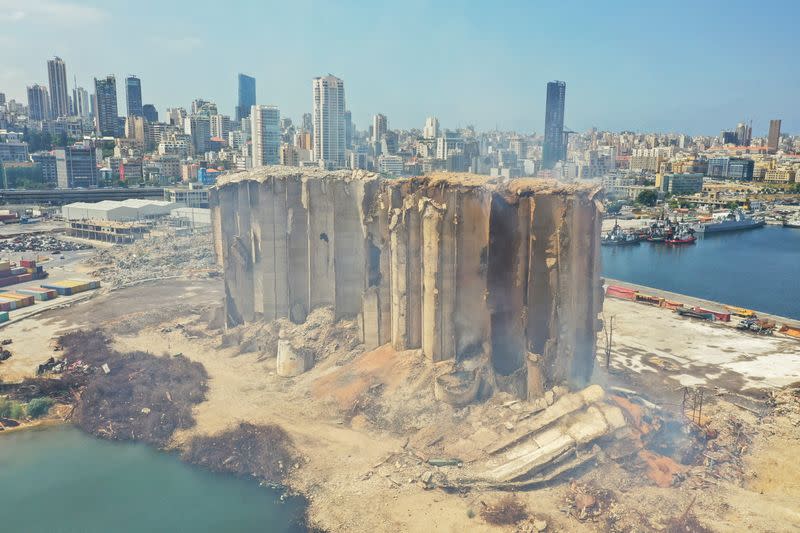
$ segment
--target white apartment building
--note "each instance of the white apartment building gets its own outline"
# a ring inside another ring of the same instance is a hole
[[[280,163],[280,147],[281,143],[280,114],[276,106],[253,105],[251,109],[252,149],[252,168],[257,168],[268,165],[276,165]]]
[[[331,75],[323,77],[317,77],[312,80],[313,97],[313,145],[314,159],[321,167],[330,168],[343,168],[346,162],[345,157],[346,139],[345,108],[345,97],[343,81]]]

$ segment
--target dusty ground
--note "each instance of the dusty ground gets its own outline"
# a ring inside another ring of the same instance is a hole
[[[758,395],[765,388],[781,387],[800,381],[800,341],[783,335],[765,336],[740,331],[728,325],[710,323],[682,317],[668,310],[614,298],[606,298],[604,305],[604,318],[608,323],[613,316],[612,369],[619,371],[624,370],[646,382],[658,381],[663,388],[699,385],[724,389],[750,395]],[[598,339],[598,353],[603,353],[605,343],[602,333]]]
[[[156,354],[181,354],[204,365],[209,375],[207,400],[195,408],[196,427],[177,434],[173,445],[180,448],[191,436],[216,434],[242,421],[281,425],[290,436],[301,459],[293,468],[288,484],[310,497],[312,519],[333,531],[514,531],[513,527],[490,526],[480,518],[481,510],[498,499],[500,493],[480,490],[456,493],[425,489],[420,473],[445,474],[456,467],[431,467],[419,459],[470,453],[458,447],[459,437],[472,433],[497,431],[509,409],[499,400],[457,411],[434,401],[430,367],[417,351],[397,353],[386,347],[364,354],[352,340],[352,324],[331,331],[324,319],[299,332],[322,356],[313,370],[293,379],[277,377],[269,328],[243,330],[226,336],[207,328],[207,315],[201,309],[221,299],[219,280],[189,280],[152,283],[109,293],[65,309],[55,309],[8,326],[0,336],[14,338],[14,365],[0,364],[0,379],[28,373],[53,353],[50,338],[72,328],[100,326],[114,335],[114,347],[122,351],[145,349]],[[740,420],[748,436],[739,478],[731,480],[706,473],[664,490],[655,486],[638,473],[607,459],[576,475],[579,482],[612,492],[615,502],[595,520],[583,522],[569,514],[570,485],[566,482],[518,494],[532,515],[547,522],[549,531],[631,531],[630,524],[639,524],[638,530],[664,530],[669,519],[684,513],[696,496],[692,510],[702,524],[716,531],[793,531],[800,525],[800,463],[800,412],[792,403],[765,404],[768,391],[793,381],[800,342],[749,336],[727,328],[684,320],[660,309],[608,299],[604,313],[616,316],[612,372],[597,371],[597,379],[606,384],[647,390],[649,398],[666,409],[679,410],[683,383],[694,384],[700,380],[712,391],[732,390],[735,404],[725,395],[709,394],[704,414],[719,423]],[[791,364],[775,370],[774,357]],[[433,442],[443,432],[449,435],[443,442]]]

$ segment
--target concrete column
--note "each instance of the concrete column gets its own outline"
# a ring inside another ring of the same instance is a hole
[[[422,348],[425,355],[434,361],[441,361],[453,356],[452,352],[444,352],[444,343],[442,337],[444,328],[441,301],[442,284],[441,279],[441,243],[444,208],[429,200],[423,200],[421,208],[423,250],[422,255],[423,268],[422,285],[423,322],[422,335]]]

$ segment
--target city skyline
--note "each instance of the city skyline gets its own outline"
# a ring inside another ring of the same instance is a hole
[[[533,6],[511,2],[485,12],[470,4],[456,16],[434,2],[414,1],[410,12],[426,14],[422,21],[384,6],[350,3],[334,6],[308,1],[292,5],[239,3],[222,12],[196,17],[181,34],[145,29],[140,53],[128,58],[112,35],[114,23],[136,23],[156,4],[145,0],[140,14],[121,4],[50,1],[18,5],[0,0],[10,7],[0,18],[11,22],[0,42],[5,48],[25,41],[5,57],[0,77],[0,91],[21,102],[27,86],[47,84],[46,61],[57,55],[66,62],[70,80],[77,78],[79,87],[91,87],[91,80],[113,74],[120,79],[135,71],[147,86],[147,100],[163,113],[167,107],[186,107],[195,97],[216,101],[221,111],[234,117],[237,100],[236,73],[245,72],[259,80],[256,104],[277,106],[296,121],[310,110],[309,80],[329,72],[346,82],[353,121],[363,131],[377,112],[385,114],[395,129],[421,128],[427,116],[436,115],[444,127],[453,129],[471,124],[482,130],[499,129],[543,133],[544,105],[540,88],[553,79],[564,79],[570,84],[570,100],[564,126],[580,132],[587,129],[671,132],[712,135],[751,119],[755,136],[766,136],[770,119],[781,116],[783,133],[800,131],[800,112],[793,103],[793,89],[800,84],[800,73],[779,66],[790,60],[793,40],[789,15],[778,19],[736,4],[719,11],[712,5],[691,5],[698,19],[713,17],[716,23],[674,39],[673,28],[686,22],[681,4],[648,12],[644,6],[625,2],[609,6]],[[769,55],[756,45],[735,52],[743,71],[740,82],[731,83],[729,62],[719,55],[718,41],[726,35],[751,33],[761,20],[770,22],[772,40]],[[310,44],[287,55],[241,53],[262,48],[268,38],[289,43],[300,35]],[[292,23],[271,32],[251,31],[262,19],[256,15],[261,9],[282,20],[304,20],[302,32]],[[383,55],[388,45],[410,47],[390,63],[372,60],[374,54]],[[185,1],[157,6],[163,17],[180,17]],[[398,19],[392,26],[408,28],[400,37],[380,29],[392,16]],[[337,28],[349,27],[355,20],[366,24],[340,38],[331,39]],[[557,20],[570,21],[570,32],[547,28]],[[411,74],[410,83],[397,83],[397,71]],[[523,29],[532,19],[538,21],[537,32]],[[221,32],[221,39],[206,38],[212,28]],[[87,46],[100,38],[105,47]],[[31,40],[33,32],[46,38]],[[787,2],[785,10],[798,10]]]

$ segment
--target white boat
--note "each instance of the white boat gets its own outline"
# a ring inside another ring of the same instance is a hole
[[[764,226],[765,220],[761,217],[753,217],[745,213],[740,209],[735,209],[725,215],[710,222],[697,223],[693,227],[694,231],[700,233],[710,233],[751,229]]]
[[[783,225],[784,227],[793,228],[800,228],[800,215],[795,215],[794,217],[788,218],[783,221]]]

